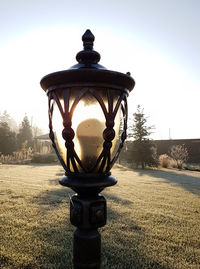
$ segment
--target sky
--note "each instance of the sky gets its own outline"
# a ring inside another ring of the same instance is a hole
[[[95,36],[94,49],[102,55],[100,63],[108,69],[125,73],[129,71],[136,82],[136,86],[130,94],[128,100],[130,119],[139,104],[144,108],[144,113],[148,118],[147,125],[155,125],[153,139],[173,139],[200,138],[199,116],[200,110],[200,0],[137,0],[103,0],[99,1],[93,0],[54,1],[48,0],[0,0],[0,112],[6,111],[20,123],[26,113],[33,125],[43,128],[46,133],[48,129],[47,98],[39,83],[42,77],[49,73],[67,69],[76,63],[75,57],[78,51],[82,50],[82,43],[81,38],[86,29],[90,29]]]

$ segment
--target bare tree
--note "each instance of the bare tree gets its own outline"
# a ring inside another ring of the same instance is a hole
[[[183,163],[187,161],[188,157],[188,149],[184,146],[186,145],[173,145],[170,150],[170,154],[172,158],[176,163],[178,168],[181,169],[182,169]]]

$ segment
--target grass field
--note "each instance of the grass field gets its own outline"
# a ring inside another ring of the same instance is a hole
[[[200,268],[200,172],[169,170],[130,170],[118,165],[113,170],[113,175],[117,177],[118,184],[102,192],[107,199],[108,209],[108,224],[101,229],[102,237],[102,269],[161,268],[159,269],[176,268],[185,269],[194,268]],[[57,165],[0,165],[0,233],[0,268],[10,269],[67,268],[72,268],[71,260],[72,240],[74,228],[69,221],[69,198],[74,192],[59,185],[58,180],[63,174],[62,168]]]

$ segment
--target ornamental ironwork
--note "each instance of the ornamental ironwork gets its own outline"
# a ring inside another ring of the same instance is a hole
[[[127,126],[127,101],[128,89],[121,92],[115,105],[114,104],[113,96],[110,92],[110,89],[104,89],[107,99],[108,106],[107,108],[103,99],[99,93],[98,89],[92,88],[86,87],[88,88],[82,88],[75,97],[73,102],[70,107],[70,102],[71,92],[73,89],[69,88],[59,89],[59,97],[54,89],[48,92],[49,104],[49,136],[51,140],[56,153],[61,163],[67,174],[84,172],[85,173],[93,173],[95,172],[100,173],[104,173],[108,174],[118,157],[123,146],[124,142],[126,138]],[[95,165],[89,169],[86,168],[82,162],[75,149],[73,140],[76,132],[72,129],[73,114],[80,100],[88,93],[94,97],[98,102],[102,110],[105,117],[105,125],[106,127],[103,132],[103,136],[104,142],[102,146],[102,150],[96,161]],[[66,164],[58,149],[56,142],[56,136],[54,132],[53,125],[53,114],[55,103],[59,110],[61,116],[63,120],[63,127],[62,136],[65,141],[65,146],[67,150],[66,155]],[[112,141],[115,137],[115,131],[113,128],[115,124],[115,119],[117,114],[120,109],[122,116],[121,126],[122,132],[119,138],[120,142],[118,148],[115,152],[115,154],[111,159],[111,153]],[[64,101],[63,106],[60,101],[60,97]],[[69,169],[73,166],[73,170]]]

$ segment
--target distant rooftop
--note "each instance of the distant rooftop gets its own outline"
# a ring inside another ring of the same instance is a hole
[[[50,140],[49,135],[50,134],[45,134],[43,135],[37,136],[36,139],[43,140]]]

